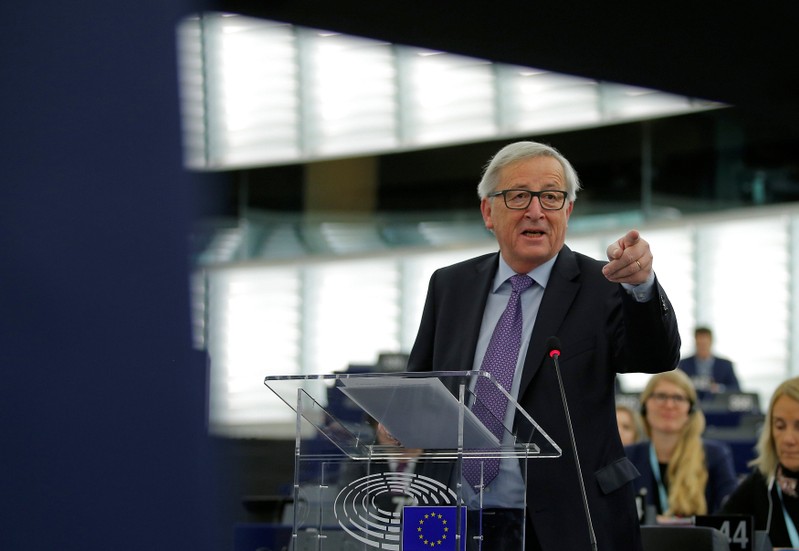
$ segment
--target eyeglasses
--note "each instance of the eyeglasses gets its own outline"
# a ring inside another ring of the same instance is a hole
[[[561,210],[565,204],[569,192],[558,190],[533,191],[524,189],[507,189],[505,190],[489,193],[486,197],[495,197],[502,195],[507,208],[514,210],[523,210],[528,208],[532,201],[533,197],[538,197],[542,210]]]
[[[673,401],[677,405],[689,404],[691,401],[688,397],[678,394],[654,393],[649,397],[657,403],[661,405],[665,404],[669,400]]]

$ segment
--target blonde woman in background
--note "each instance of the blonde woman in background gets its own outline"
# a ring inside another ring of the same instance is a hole
[[[650,442],[641,442],[625,448],[626,453],[642,475],[635,481],[636,491],[646,488],[646,505],[654,505],[660,522],[666,522],[671,518],[715,513],[721,506],[723,501],[738,485],[731,450],[725,443],[701,438],[705,425],[705,417],[697,405],[697,393],[689,377],[678,369],[673,371],[655,375],[648,382],[641,396],[643,424]]]
[[[723,507],[722,513],[753,515],[756,529],[767,531],[775,548],[799,548],[799,535],[796,530],[799,525],[799,493],[797,489],[799,477],[799,376],[782,382],[772,394],[762,431],[757,444],[758,456],[749,464],[755,468],[732,494]]]
[[[619,432],[623,445],[626,446],[642,441],[645,437],[643,426],[639,412],[626,405],[621,403],[616,403],[616,416]]]

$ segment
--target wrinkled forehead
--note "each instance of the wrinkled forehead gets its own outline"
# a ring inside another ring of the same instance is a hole
[[[502,168],[499,172],[498,185],[506,185],[509,183],[545,183],[549,182],[563,189],[567,188],[567,183],[562,164],[556,158],[548,156],[537,156],[523,159],[514,162]]]

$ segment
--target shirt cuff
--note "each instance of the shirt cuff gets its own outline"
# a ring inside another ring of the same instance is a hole
[[[638,284],[633,284],[623,283],[621,284],[630,296],[633,297],[636,302],[646,302],[652,299],[654,295],[654,287],[655,275],[653,270],[649,275],[648,279],[644,283]]]

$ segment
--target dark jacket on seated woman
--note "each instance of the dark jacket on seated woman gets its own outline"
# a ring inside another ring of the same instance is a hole
[[[721,514],[744,514],[754,516],[754,529],[769,532],[772,545],[776,547],[791,547],[792,545],[783,512],[783,505],[790,518],[799,519],[799,498],[794,490],[792,496],[786,491],[782,491],[782,497],[777,488],[776,482],[770,483],[759,470],[754,470],[741,483],[737,490],[731,495],[722,508]],[[799,473],[791,471],[783,470],[785,476],[794,480],[794,484],[799,477]],[[771,517],[769,526],[769,512]]]

